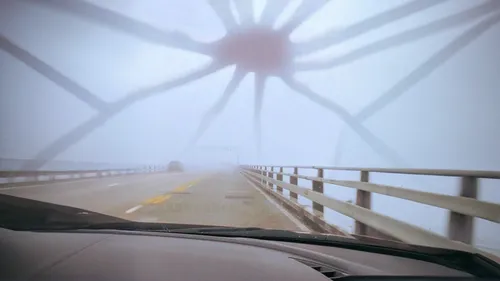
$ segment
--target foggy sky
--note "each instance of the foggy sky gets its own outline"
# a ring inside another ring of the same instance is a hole
[[[500,109],[500,26],[496,25],[406,92],[401,97],[367,120],[363,124],[402,156],[411,167],[425,168],[500,170]],[[0,33],[79,83],[106,101],[115,101],[134,90],[176,78],[210,61],[206,56],[147,43],[130,35],[99,26],[65,14],[20,1],[8,0],[0,4]],[[270,78],[265,91],[262,118],[262,158],[257,158],[253,128],[253,74],[249,74],[237,89],[228,105],[185,159],[202,163],[213,161],[234,161],[235,154],[205,147],[237,147],[241,163],[316,165],[394,167],[394,163],[376,153],[332,113],[292,91],[280,79]],[[235,67],[229,67],[195,82],[133,105],[56,158],[62,160],[116,163],[166,163],[176,158],[194,133],[204,113],[222,93]],[[95,111],[5,52],[0,51],[0,158],[30,158],[64,133],[93,116]],[[296,77],[321,95],[337,102],[354,115],[438,51],[480,20],[401,46],[334,69],[298,73]],[[179,30],[200,41],[210,42],[224,35],[224,28],[204,0],[141,0],[92,0],[96,3],[167,30]],[[292,41],[304,41],[332,28],[339,29],[408,1],[337,0],[332,2],[292,34]],[[307,57],[300,60],[319,60],[345,53],[377,40],[486,2],[481,0],[453,0]],[[443,234],[445,211],[418,204],[406,212],[394,212],[395,199],[374,195],[374,210],[403,219],[410,218],[421,226]],[[385,178],[386,182],[446,194],[457,194],[456,180],[422,180]],[[500,247],[500,239],[488,233],[500,232],[499,226],[479,221],[481,243]],[[500,193],[497,181],[484,183],[479,199],[500,203]],[[331,195],[346,200],[353,199],[353,190],[336,186]],[[352,227],[352,222],[332,213],[334,220],[344,220],[344,228]],[[256,1],[256,16],[260,13],[265,0]],[[425,218],[430,215],[440,218],[430,222]],[[285,17],[299,1],[293,1]]]

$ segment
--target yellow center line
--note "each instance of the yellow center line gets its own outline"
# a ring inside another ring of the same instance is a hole
[[[186,183],[182,184],[171,191],[145,200],[143,204],[159,204],[164,202],[172,197],[172,196],[171,192],[182,192],[186,190],[193,185],[197,184],[202,180],[200,179],[196,180],[193,180]]]

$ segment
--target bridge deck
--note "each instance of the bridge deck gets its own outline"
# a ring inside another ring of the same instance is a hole
[[[263,193],[252,185],[241,175],[236,171],[228,170],[224,171],[171,174],[164,173],[78,180],[66,182],[58,182],[6,188],[0,188],[1,193],[87,209],[132,220],[141,221],[163,222],[248,227],[257,227],[283,229],[298,231],[303,231],[307,230]]]

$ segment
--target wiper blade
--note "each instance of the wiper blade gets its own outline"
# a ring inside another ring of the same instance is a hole
[[[108,230],[131,231],[164,232],[167,233],[198,233],[196,234],[209,233],[211,229],[214,233],[218,233],[226,227],[185,224],[166,223],[150,222],[139,222],[120,219],[119,221],[93,223],[81,222],[67,222],[59,223],[61,222],[38,225],[31,225],[16,229],[15,230],[49,231],[74,230]],[[247,230],[254,230],[259,228],[247,228]]]
[[[411,251],[417,253],[430,254],[434,255],[453,254],[458,251],[453,250],[434,248],[422,246],[405,244],[393,241],[384,240],[376,241],[363,241],[352,238],[335,235],[314,233],[298,232],[286,230],[274,229],[269,229],[254,227],[187,227],[168,231],[174,233],[201,235],[207,235],[227,237],[237,237],[290,242],[316,244],[331,246],[339,246],[344,248],[348,248],[356,250],[369,250],[374,248],[391,249],[399,251]]]
[[[213,226],[184,226],[186,227],[176,229],[172,229],[172,233],[195,234],[218,234],[216,235],[231,234],[241,235],[250,234],[255,234],[263,232],[269,230],[264,228],[252,227],[235,227]]]

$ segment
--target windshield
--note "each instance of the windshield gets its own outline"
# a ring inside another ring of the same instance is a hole
[[[499,122],[500,54],[500,1],[380,1],[186,0],[114,1],[110,0],[36,1],[4,1],[0,5],[0,194],[78,208],[133,222],[164,223],[234,227],[250,227],[336,235],[357,241],[393,240],[401,243],[500,255],[500,193],[497,186],[500,178]],[[71,224],[71,217],[58,222]]]

